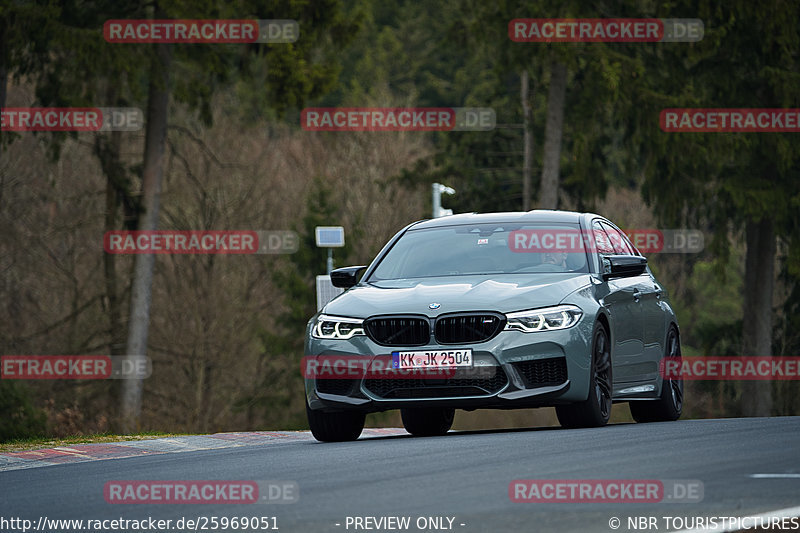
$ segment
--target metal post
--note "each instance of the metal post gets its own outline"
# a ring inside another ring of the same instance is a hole
[[[441,203],[441,196],[443,192],[449,195],[455,194],[455,190],[447,186],[437,183],[432,183],[432,205],[433,207],[432,211],[433,218],[438,218],[443,216],[452,214],[452,210],[448,209],[443,209]]]
[[[327,265],[327,273],[330,277],[330,274],[333,269],[333,267],[332,248],[328,248]]]

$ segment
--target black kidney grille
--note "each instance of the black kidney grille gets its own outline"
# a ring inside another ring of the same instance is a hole
[[[554,386],[562,384],[567,380],[567,370],[566,359],[563,357],[554,358],[513,363],[513,366],[522,378],[526,388],[533,388],[549,386]]]
[[[467,314],[463,315],[450,315],[439,318],[435,324],[435,336],[438,343],[445,344],[458,344],[482,342],[489,340],[499,333],[504,326],[504,318],[491,314]]]
[[[412,317],[379,317],[368,319],[365,323],[366,332],[371,339],[379,344],[390,346],[420,346],[430,343],[430,327],[428,319]]]

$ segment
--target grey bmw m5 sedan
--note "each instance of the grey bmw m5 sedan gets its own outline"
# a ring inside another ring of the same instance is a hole
[[[597,214],[544,210],[516,213],[461,214],[412,223],[395,234],[369,266],[342,267],[330,273],[333,285],[348,289],[329,303],[308,322],[303,366],[309,426],[319,441],[353,440],[362,433],[366,413],[400,408],[405,429],[416,436],[443,435],[451,429],[455,409],[500,409],[554,406],[562,427],[597,427],[608,423],[612,402],[629,402],[632,415],[637,422],[677,420],[681,415],[684,383],[668,377],[660,370],[664,358],[681,356],[679,325],[663,287],[655,278],[644,257],[617,226]]]

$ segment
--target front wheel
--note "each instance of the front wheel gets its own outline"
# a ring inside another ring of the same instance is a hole
[[[684,396],[684,385],[682,379],[669,379],[665,377],[662,381],[661,394],[657,400],[641,401],[629,401],[630,410],[634,420],[641,423],[646,422],[671,421],[677,420],[681,416]],[[665,358],[681,358],[681,351],[678,333],[675,326],[671,326],[667,338],[665,353]]]
[[[411,434],[415,436],[436,436],[446,434],[451,428],[453,423],[455,410],[451,408],[405,408],[401,410],[401,416],[404,427]]]
[[[310,409],[306,404],[306,409],[307,417],[312,434],[318,441],[327,442],[335,442],[356,440],[360,435],[364,428],[366,413],[357,411],[325,412]]]
[[[561,426],[566,428],[589,427],[598,427],[606,425],[609,419],[612,405],[612,377],[611,350],[608,333],[602,324],[598,323],[594,327],[592,347],[592,359],[590,373],[589,394],[587,400],[573,404],[556,406],[556,413]]]

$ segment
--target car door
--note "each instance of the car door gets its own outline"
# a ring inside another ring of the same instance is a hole
[[[642,380],[655,380],[659,378],[658,366],[665,349],[664,345],[665,341],[667,322],[662,300],[665,291],[648,268],[641,277],[640,294],[640,301],[642,309],[643,331],[643,362],[638,371]],[[624,233],[620,232],[623,238],[622,245],[634,255],[642,255],[635,247]]]
[[[658,366],[664,334],[664,316],[660,301],[663,290],[656,282],[648,268],[643,274],[629,279],[634,286],[633,291],[634,300],[640,308],[641,326],[641,352],[636,360],[631,360],[626,372],[631,381],[649,381],[658,376]],[[622,254],[641,255],[631,243],[625,234],[607,221],[603,221],[602,225],[611,238],[615,253]]]
[[[662,300],[664,293],[663,288],[648,269],[646,273],[646,281],[645,286],[642,290],[641,302],[642,306],[644,334],[644,360],[648,364],[642,368],[643,379],[655,380],[659,379],[658,365],[665,351],[665,344],[667,322]]]
[[[636,381],[637,364],[641,362],[643,350],[642,338],[643,334],[642,309],[639,301],[640,281],[638,276],[631,278],[615,278],[603,282],[601,289],[604,294],[602,300],[611,319],[610,324],[613,343],[612,360],[614,385]],[[603,257],[620,253],[615,250],[612,238],[598,219],[593,224],[592,229],[601,267]]]

